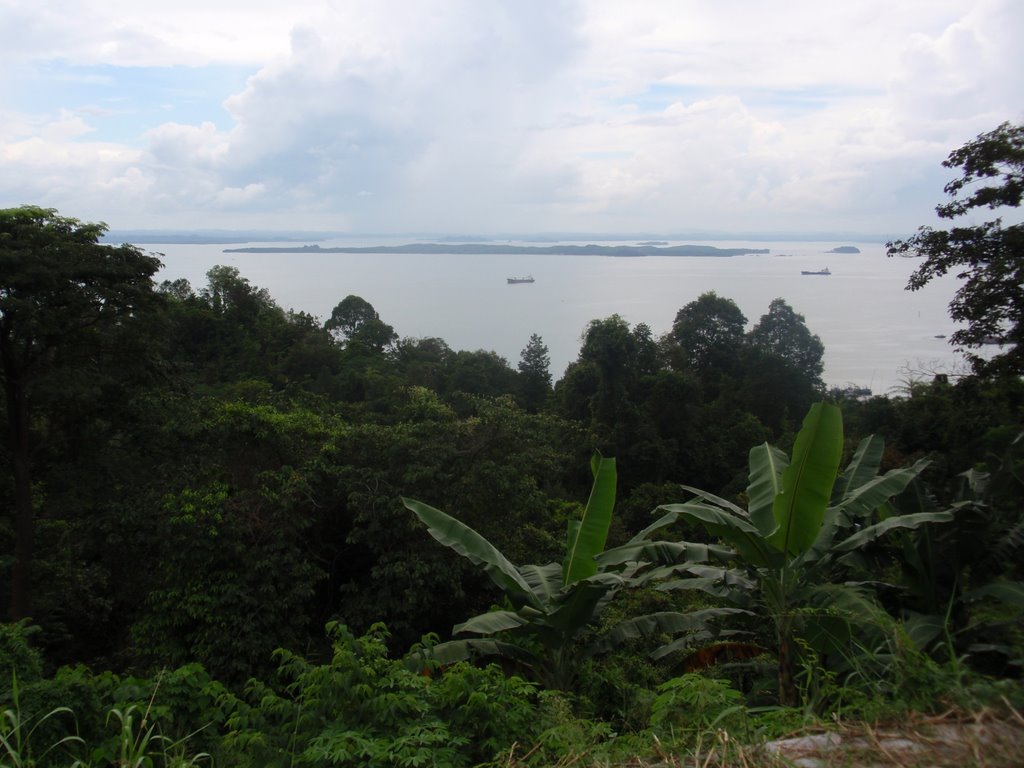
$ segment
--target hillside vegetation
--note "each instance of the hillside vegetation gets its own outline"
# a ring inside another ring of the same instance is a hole
[[[155,282],[157,259],[131,246],[99,246],[101,228],[31,207],[0,212],[0,348],[4,391],[0,543],[9,623],[0,626],[0,763],[7,765],[469,765],[772,764],[756,745],[809,728],[874,728],[910,717],[921,726],[950,711],[983,722],[1012,722],[1024,700],[1022,689],[1024,384],[1016,373],[994,370],[955,379],[909,375],[899,395],[859,397],[824,390],[821,342],[781,297],[750,323],[729,298],[709,293],[682,307],[664,338],[615,316],[592,320],[564,377],[553,383],[543,339],[532,336],[514,366],[490,351],[453,350],[440,338],[399,338],[365,299],[342,295],[330,319],[286,311],[233,267],[215,266],[203,286]],[[997,735],[976,750],[993,766],[1015,737]]]

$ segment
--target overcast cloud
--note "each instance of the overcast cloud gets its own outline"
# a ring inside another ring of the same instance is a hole
[[[0,207],[35,203],[118,228],[267,228],[381,232],[533,232],[836,231],[903,235],[931,219],[949,172],[938,166],[951,149],[1004,121],[1024,120],[1024,4],[1016,0],[854,0],[837,4],[809,0],[523,1],[175,0],[173,4],[117,0],[0,0]]]

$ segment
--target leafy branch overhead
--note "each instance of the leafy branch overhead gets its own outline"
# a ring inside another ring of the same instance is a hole
[[[909,278],[907,289],[916,291],[946,273],[952,273],[963,281],[949,305],[951,318],[965,324],[951,336],[951,343],[965,350],[977,350],[986,345],[998,345],[999,351],[988,358],[973,352],[971,359],[977,373],[1024,374],[1024,227],[1019,223],[1007,225],[998,217],[987,222],[961,224],[944,230],[922,225],[912,237],[887,243],[888,256],[924,257],[924,261]],[[1024,193],[1024,126],[1004,123],[992,131],[982,134],[951,153],[943,166],[963,171],[961,177],[950,182],[943,189],[951,199],[935,209],[941,219],[955,220],[982,209],[995,211],[1020,207]]]

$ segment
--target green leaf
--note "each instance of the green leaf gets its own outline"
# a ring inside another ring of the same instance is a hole
[[[907,487],[929,464],[928,460],[920,460],[911,467],[894,469],[880,477],[875,477],[859,487],[848,489],[842,501],[837,505],[848,525],[870,520],[873,512],[883,506],[888,500],[904,491]]]
[[[994,598],[1008,605],[1024,609],[1024,583],[1016,581],[1001,581],[988,584],[964,594],[966,599],[976,599],[984,597]]]
[[[720,508],[697,502],[689,502],[682,504],[672,504],[659,507],[667,512],[702,524],[708,532],[732,545],[746,562],[757,567],[766,567],[774,564],[778,556],[768,545],[758,529],[749,521]]]
[[[791,463],[782,473],[782,492],[775,497],[773,513],[778,528],[766,541],[786,555],[795,556],[811,547],[818,535],[836,477],[842,452],[843,436],[841,411],[835,406],[827,403],[818,403],[812,406],[796,439]]]
[[[567,638],[573,638],[587,627],[626,582],[616,574],[608,573],[601,573],[574,583],[564,592],[556,607],[548,613],[546,620]]]
[[[740,571],[708,566],[691,566],[685,570],[692,576],[664,582],[658,585],[657,589],[663,591],[688,590],[699,590],[715,596],[727,598],[736,603],[744,603],[747,594],[755,589],[755,583],[749,579]]]
[[[529,604],[540,610],[541,602],[513,564],[496,548],[476,531],[443,512],[421,502],[403,497],[403,504],[417,515],[426,526],[431,536],[441,543],[478,565],[482,565],[493,582],[502,589],[515,605]]]
[[[699,543],[662,541],[642,541],[623,545],[608,550],[598,556],[597,561],[601,566],[606,567],[623,564],[628,562],[643,561],[659,565],[678,565],[688,563],[704,563],[713,560],[725,562],[735,557],[735,552],[724,547]]]
[[[464,622],[455,626],[452,631],[455,635],[467,633],[481,635],[490,635],[509,630],[520,628],[529,624],[529,619],[513,611],[493,611],[475,616]]]
[[[645,543],[649,539],[651,534],[664,528],[672,524],[677,521],[678,516],[669,513],[659,517],[656,521],[649,525],[631,538],[627,544]],[[654,512],[659,511],[655,508]]]
[[[685,490],[692,493],[700,499],[708,501],[744,519],[748,518],[747,511],[735,504],[727,500],[710,493],[706,491],[683,484],[680,486]]]
[[[751,449],[749,453],[749,480],[747,489],[748,501],[748,516],[762,534],[767,537],[776,530],[777,524],[773,512],[773,507],[776,496],[782,491],[781,479],[782,473],[789,464],[788,458],[784,452],[766,442]]]
[[[484,638],[473,638],[471,639],[454,640],[436,645],[429,649],[426,655],[438,664],[445,666],[462,661],[470,661],[482,657],[495,656],[514,660],[530,666],[536,665],[538,661],[536,656],[520,646],[505,642]]]
[[[837,481],[832,498],[837,502],[841,501],[850,490],[858,488],[871,480],[877,475],[884,450],[884,439],[875,435],[870,435],[862,440],[849,464]]]
[[[659,634],[676,634],[680,632],[702,630],[715,620],[727,617],[742,615],[751,615],[749,611],[736,608],[712,608],[687,613],[675,612],[656,612],[624,621],[617,625],[592,646],[595,652],[606,652],[626,642]]]
[[[528,564],[518,568],[520,573],[542,605],[546,608],[552,605],[557,598],[562,588],[562,566],[557,563],[550,563],[543,565]]]
[[[892,530],[901,529],[914,529],[929,523],[940,523],[949,522],[954,519],[954,510],[946,510],[941,512],[916,513],[891,517],[881,522],[858,531],[840,543],[834,546],[834,551],[838,553],[853,551],[882,537]]]
[[[570,527],[570,538],[563,566],[563,585],[567,586],[597,573],[597,564],[594,558],[603,551],[611,522],[616,492],[616,472],[615,459],[606,459],[595,453],[591,461],[591,467],[594,478],[590,496],[579,525]]]

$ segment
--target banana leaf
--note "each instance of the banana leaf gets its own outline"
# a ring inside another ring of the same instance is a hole
[[[649,539],[651,534],[676,522],[679,516],[671,514],[665,514],[658,518],[656,521],[645,528],[630,539],[627,544],[645,543]]]
[[[827,584],[809,584],[800,589],[793,597],[804,606],[799,615],[800,635],[814,650],[824,653],[840,652],[852,639],[857,628],[863,629],[877,623],[884,612],[871,590],[872,584],[865,581]]]
[[[1017,581],[1000,581],[991,583],[970,591],[963,596],[967,599],[976,599],[986,597],[997,599],[1007,605],[1019,608],[1024,608],[1024,583]]]
[[[624,621],[617,625],[591,646],[588,650],[594,654],[609,651],[629,641],[661,634],[673,635],[680,632],[704,630],[717,619],[742,615],[753,615],[748,611],[736,608],[710,608],[687,613],[675,612],[656,612]]]
[[[827,403],[816,403],[811,408],[796,439],[791,462],[781,475],[782,491],[774,499],[773,513],[777,526],[775,532],[766,538],[769,544],[787,556],[796,556],[810,548],[818,536],[837,474],[843,446],[842,415],[837,407]]]
[[[504,610],[502,611],[493,611],[475,616],[460,624],[453,627],[452,631],[454,635],[466,634],[491,635],[501,632],[520,628],[530,624],[530,619],[523,616],[516,612]]]
[[[920,460],[911,467],[894,469],[880,477],[876,477],[857,487],[851,487],[837,506],[847,524],[857,524],[870,520],[872,513],[893,497],[903,492],[910,484],[929,464],[929,460]]]
[[[478,565],[482,565],[493,582],[505,592],[514,605],[518,606],[527,604],[539,609],[543,606],[516,567],[496,548],[476,531],[443,512],[421,502],[403,497],[402,502],[409,509],[426,525],[431,536],[441,543]]]
[[[562,566],[557,563],[550,563],[543,565],[536,565],[530,564],[518,567],[518,571],[530,587],[540,603],[545,607],[553,604],[562,589]]]
[[[479,658],[494,656],[511,659],[527,666],[536,666],[539,661],[535,655],[518,645],[486,638],[473,638],[471,639],[453,640],[433,646],[425,655],[435,663],[445,666],[462,661],[469,661]]]
[[[778,555],[768,545],[758,529],[747,519],[732,514],[726,510],[697,502],[691,502],[683,504],[672,504],[659,507],[668,513],[701,523],[708,532],[732,545],[747,563],[760,567],[768,567],[775,564]]]
[[[594,479],[590,495],[581,520],[571,526],[566,556],[563,565],[563,587],[596,574],[598,567],[594,557],[603,551],[611,521],[616,492],[616,472],[615,459],[606,459],[595,453],[590,463]]]
[[[773,533],[777,526],[773,513],[774,499],[782,491],[781,476],[790,461],[785,453],[776,447],[764,443],[751,449],[749,453],[749,480],[747,489],[749,517],[764,537]]]
[[[590,624],[603,608],[626,583],[619,575],[610,573],[600,573],[586,579],[574,583],[563,593],[553,610],[548,611],[546,622],[568,637],[573,637]]]
[[[831,555],[834,543],[840,529],[838,510],[834,507],[828,507],[825,512],[818,534],[812,546],[792,561],[792,565],[809,566],[823,560]]]
[[[894,516],[876,524],[860,530],[833,547],[834,552],[840,553],[853,551],[884,536],[892,530],[903,529],[913,530],[924,524],[951,522],[954,518],[955,509],[937,512],[917,513]],[[953,507],[964,506],[968,503],[962,503]]]
[[[700,499],[711,502],[716,505],[742,518],[747,519],[748,517],[747,511],[735,504],[727,500],[703,490],[699,489],[684,484],[680,484],[683,489],[695,495]]]
[[[687,542],[653,541],[641,541],[634,543],[630,543],[607,550],[596,558],[599,565],[606,567],[623,564],[628,562],[643,561],[659,565],[677,565],[687,563],[702,563],[714,560],[725,562],[735,557],[735,551],[721,546]]]
[[[832,498],[834,504],[840,502],[849,491],[860,487],[877,476],[884,450],[884,439],[876,435],[870,435],[862,440],[858,446],[852,459],[836,482]]]

